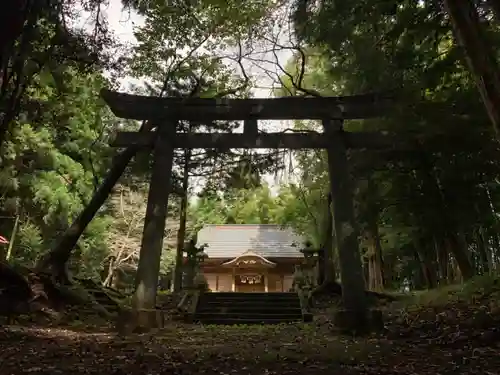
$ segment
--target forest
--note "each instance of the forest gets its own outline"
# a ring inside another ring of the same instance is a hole
[[[49,309],[59,313],[69,297],[75,298],[76,283],[114,293],[127,303],[135,288],[134,274],[138,266],[152,164],[149,150],[133,148],[119,149],[110,146],[119,131],[151,131],[153,124],[115,117],[99,93],[104,89],[158,97],[192,98],[321,97],[368,94],[389,96],[392,104],[379,119],[345,120],[345,129],[352,132],[375,132],[396,135],[417,145],[413,148],[361,149],[348,151],[349,172],[354,186],[354,209],[366,290],[394,298],[443,298],[462,306],[462,295],[470,292],[482,309],[446,315],[456,307],[426,306],[415,312],[397,304],[398,320],[391,315],[375,351],[369,338],[322,342],[331,330],[328,318],[303,332],[282,326],[266,332],[239,327],[231,331],[197,327],[200,344],[174,341],[192,333],[189,327],[173,325],[158,339],[140,337],[131,342],[139,362],[116,364],[128,355],[117,339],[107,337],[97,344],[91,333],[68,333],[57,347],[38,353],[39,364],[29,365],[28,357],[5,364],[6,373],[51,373],[71,368],[76,361],[53,366],[42,360],[67,345],[69,352],[85,341],[92,352],[104,351],[103,346],[113,346],[102,358],[103,366],[88,365],[96,373],[119,368],[130,373],[178,373],[213,368],[221,375],[242,367],[244,372],[277,374],[342,371],[347,374],[395,373],[396,362],[383,362],[390,350],[397,350],[408,374],[415,365],[419,373],[459,371],[456,362],[464,358],[466,371],[486,373],[498,352],[500,306],[484,295],[488,291],[499,297],[500,241],[500,149],[497,143],[500,119],[500,82],[497,45],[500,39],[500,3],[496,0],[362,1],[316,0],[195,0],[3,0],[0,21],[0,315],[25,314],[37,292],[32,285],[45,284],[44,296],[59,295]],[[294,230],[327,254],[329,279],[340,281],[339,255],[330,218],[328,160],[325,150],[175,149],[172,180],[160,270],[159,293],[166,299],[176,299],[182,288],[182,258],[186,243],[206,224],[277,224]],[[46,345],[45,335],[4,329],[0,325],[0,348],[26,344],[27,351]],[[208,123],[187,122],[180,125],[185,132],[233,132],[242,124],[232,121]],[[458,315],[473,316],[479,311],[487,315],[479,325],[468,319],[456,339],[431,334],[454,325]],[[276,127],[281,131],[321,132],[321,122],[296,120],[281,124],[265,124],[266,130]],[[268,336],[278,353],[247,359],[242,353]],[[113,29],[113,18],[129,19],[135,42],[124,41]],[[95,314],[110,318],[109,312],[88,295],[82,298],[94,306]],[[194,347],[209,346],[211,334],[217,344],[196,360]],[[415,364],[415,359],[436,350],[436,362]],[[302,347],[296,354],[285,351],[292,335]],[[296,365],[279,362],[296,355],[307,358]],[[169,342],[169,360],[161,361],[163,341]],[[246,343],[235,349],[223,345],[228,339]],[[24,292],[27,298],[23,308],[12,301]],[[396,338],[405,334],[410,341],[392,346]],[[437,357],[449,345],[450,361]],[[467,341],[477,336],[488,342],[475,345]],[[317,302],[329,311],[331,300]],[[332,351],[346,355],[331,361]],[[73,326],[85,318],[71,316]],[[92,359],[81,357],[73,359],[83,364]],[[427,312],[433,324],[426,326]],[[329,351],[315,355],[323,347]]]

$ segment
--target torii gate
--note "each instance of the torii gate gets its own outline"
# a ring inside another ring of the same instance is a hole
[[[349,174],[346,148],[391,148],[400,141],[383,133],[350,133],[343,130],[344,119],[363,119],[381,116],[392,102],[392,98],[386,96],[370,95],[313,98],[307,97],[291,97],[267,99],[241,99],[161,98],[133,95],[105,90],[100,93],[115,115],[122,118],[151,121],[158,129],[154,132],[119,132],[111,145],[117,147],[139,146],[153,149],[153,165],[137,274],[135,295],[136,309],[154,309],[155,305],[160,264],[170,187],[174,148],[249,148],[326,149],[328,153],[328,162],[336,237],[339,254],[344,307],[347,312],[359,317],[363,317],[368,309],[358,241],[358,230],[355,220],[353,204],[353,185]],[[243,133],[176,133],[176,125],[179,120],[206,122],[217,120],[244,120]],[[322,120],[324,132],[280,133],[267,133],[259,132],[257,120]]]

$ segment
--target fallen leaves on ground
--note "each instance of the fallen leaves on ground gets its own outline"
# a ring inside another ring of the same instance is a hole
[[[466,342],[459,347],[446,347],[424,337],[390,339],[382,336],[357,339],[335,336],[328,327],[302,324],[281,326],[223,327],[177,324],[173,324],[160,332],[120,338],[110,332],[88,333],[58,328],[42,328],[8,327],[0,330],[0,374],[24,374],[151,374],[267,374],[302,374],[350,374],[496,374],[500,366],[500,351],[498,345],[477,345],[474,341]]]
[[[152,375],[159,374],[254,375],[389,374],[498,374],[500,367],[500,313],[498,298],[487,298],[480,295],[472,301],[455,300],[445,304],[387,310],[387,329],[383,333],[363,338],[354,338],[337,335],[328,320],[329,310],[317,311],[315,323],[271,326],[212,326],[192,325],[173,322],[159,332],[122,338],[103,328],[101,332],[81,326],[64,329],[60,327],[28,327],[12,326],[0,328],[0,375],[33,374],[103,374]]]

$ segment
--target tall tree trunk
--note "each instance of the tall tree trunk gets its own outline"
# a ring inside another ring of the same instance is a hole
[[[370,222],[368,230],[367,228],[366,234],[368,245],[367,257],[369,268],[369,280],[368,285],[370,290],[379,291],[384,289],[385,281],[384,283],[383,264],[382,249],[380,239],[377,223]]]
[[[449,254],[447,250],[446,242],[443,240],[434,239],[437,256],[437,261],[439,272],[439,284],[446,284],[448,281],[448,274]]]
[[[335,249],[334,242],[333,217],[332,212],[332,197],[330,192],[327,199],[327,212],[325,229],[324,234],[324,238],[323,242],[319,270],[318,284],[325,284],[332,283],[336,281],[336,273],[334,261],[334,253]]]
[[[437,287],[438,284],[437,279],[437,273],[433,261],[435,258],[429,254],[429,249],[428,251],[425,241],[421,240],[417,242],[419,243],[419,247],[414,250],[416,253],[420,262],[425,279],[427,285],[429,289]]]
[[[189,165],[192,151],[189,149],[184,150],[184,160],[183,173],[182,188],[183,194],[181,198],[180,211],[179,226],[177,238],[176,259],[174,271],[174,283],[173,288],[174,292],[178,292],[182,289],[183,269],[183,255],[186,231],[188,199],[189,177]]]
[[[449,284],[452,284],[456,282],[455,268],[455,264],[456,262],[453,257],[450,257],[450,261],[448,263],[448,273],[447,271],[448,276],[448,280]]]
[[[25,23],[33,9],[32,9],[35,2],[41,3],[41,0],[3,0],[1,5],[0,18],[0,76],[3,76],[3,69],[6,69],[7,63],[12,54],[15,43],[21,35],[24,29]]]
[[[499,257],[498,255],[500,247],[500,241],[498,237],[498,234],[495,228],[489,228],[487,235],[491,244],[489,253],[490,259],[490,272],[495,273],[498,267],[498,265],[497,267]]]
[[[394,262],[393,257],[387,256],[386,256],[384,260],[383,268],[384,280],[385,284],[384,287],[392,290],[394,278]]]
[[[471,278],[475,275],[475,271],[467,253],[468,249],[463,246],[463,242],[459,239],[457,233],[449,232],[447,236],[446,242],[448,251],[453,255],[455,259],[460,270],[461,275],[464,280],[467,280]]]
[[[366,216],[367,222],[365,233],[368,245],[367,255],[369,267],[369,276],[368,285],[371,290],[379,291],[383,290],[384,286],[383,261],[381,241],[380,237],[378,224],[379,218],[379,207],[377,191],[377,187],[373,180],[370,177],[367,181],[366,192],[366,202],[367,212]]]
[[[365,285],[368,285],[370,278],[370,265],[368,257],[367,257],[365,253],[362,257],[363,274]]]
[[[445,0],[444,3],[450,18],[454,31],[457,40],[464,50],[467,64],[474,78],[487,112],[493,125],[495,131],[498,137],[500,118],[500,84],[499,67],[492,49],[487,37],[482,28],[478,12],[474,3],[472,0]]]
[[[413,286],[415,290],[421,290],[425,288],[425,277],[424,273],[423,268],[420,261],[419,256],[417,251],[414,251],[413,254],[415,260],[418,266],[416,271],[413,275]]]
[[[452,262],[453,266],[454,282],[456,283],[460,283],[464,281],[464,279],[462,275],[461,270],[456,259],[453,259]]]
[[[318,260],[317,267],[318,265],[317,272],[317,283],[318,285],[322,285],[325,281],[325,258],[326,246],[323,246],[319,252],[318,255]]]
[[[498,231],[500,226],[495,206],[492,198],[490,189],[489,189],[487,184],[484,184],[484,190],[489,207],[491,212],[491,216],[493,224],[487,231],[487,237],[491,238],[492,247],[490,246],[489,256],[490,262],[490,270],[492,273],[496,269],[496,265],[498,262],[498,253],[500,249],[500,240]]]
[[[481,272],[482,274],[486,274],[490,273],[490,262],[488,254],[489,251],[486,246],[486,243],[482,229],[483,228],[477,228],[475,232],[476,243],[478,251],[479,256],[481,261]]]
[[[2,104],[2,110],[0,114],[0,149],[6,140],[11,127],[19,114],[22,100],[27,89],[33,78],[51,58],[59,36],[58,30],[53,36],[48,48],[43,54],[37,56],[37,69],[30,72],[26,68],[26,60],[30,59],[36,43],[40,38],[38,27],[39,22],[42,17],[49,23],[59,26],[60,15],[56,6],[47,1],[41,0],[4,0],[0,6],[0,100]]]
[[[327,252],[331,247],[331,242],[328,238],[332,236],[331,231],[331,226],[329,232],[328,225],[328,221],[331,214],[330,207],[328,203],[328,208],[325,213],[327,219],[326,221],[327,223],[324,229],[322,243],[320,243],[320,249],[318,253],[317,272],[317,285],[321,285],[325,283],[325,273],[326,267],[325,263],[326,263]],[[327,201],[330,202],[330,196],[328,195]]]
[[[446,198],[445,192],[443,190],[434,166],[426,157],[423,157],[422,164],[423,164],[424,182],[432,193],[436,200],[438,212],[440,212],[442,216],[439,231],[439,235],[445,239],[447,251],[457,260],[457,263],[461,270],[461,273],[464,279],[467,280],[474,276],[475,272],[468,256],[468,249],[462,246],[458,238],[458,234],[457,225],[455,220],[450,213]]]

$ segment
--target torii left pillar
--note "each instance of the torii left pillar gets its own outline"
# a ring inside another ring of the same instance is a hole
[[[151,327],[156,324],[150,320],[159,320],[155,311],[157,290],[167,213],[169,193],[171,189],[171,178],[174,150],[174,142],[176,130],[176,122],[158,124],[158,135],[154,147],[152,172],[150,183],[143,234],[141,244],[139,263],[137,268],[133,306],[137,313],[138,325]]]

